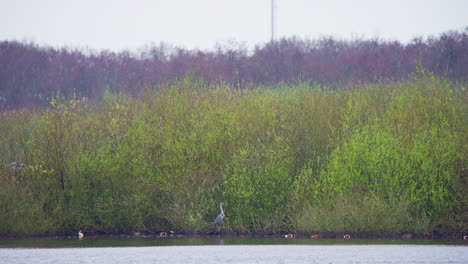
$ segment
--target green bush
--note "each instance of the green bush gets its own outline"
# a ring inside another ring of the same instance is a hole
[[[224,201],[226,217],[221,227],[230,232],[273,232],[288,231],[317,232],[321,231],[388,232],[466,231],[467,194],[466,189],[467,103],[463,91],[453,89],[451,83],[420,70],[413,80],[396,83],[365,84],[333,91],[323,87],[304,84],[242,90],[222,85],[205,87],[202,81],[187,77],[183,82],[170,84],[155,90],[150,87],[137,97],[108,93],[99,104],[90,104],[86,99],[55,97],[48,108],[36,112],[27,110],[4,112],[0,114],[0,220],[0,233],[5,234],[75,231],[79,229],[112,232],[139,230],[157,231],[169,228],[189,232],[206,232],[214,229],[212,222],[219,212],[219,203]],[[28,164],[25,170],[14,171],[8,166],[13,161]]]

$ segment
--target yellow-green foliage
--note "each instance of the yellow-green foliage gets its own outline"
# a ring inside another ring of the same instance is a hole
[[[453,90],[451,83],[422,71],[411,81],[386,84],[370,84],[334,91],[322,87],[303,84],[267,89],[241,90],[227,86],[204,87],[202,82],[187,77],[183,82],[155,90],[148,89],[135,98],[119,94],[107,94],[101,103],[94,105],[77,98],[65,100],[59,95],[51,101],[51,107],[39,112],[23,111],[5,112],[0,115],[0,170],[0,233],[5,234],[85,229],[106,231],[155,230],[170,228],[191,232],[212,230],[212,222],[219,211],[219,203],[224,202],[226,215],[222,226],[229,231],[279,232],[284,230],[308,232],[324,231],[425,232],[433,230],[466,230],[466,159],[467,111],[465,95]],[[27,164],[26,170],[14,171],[8,167],[14,161]]]

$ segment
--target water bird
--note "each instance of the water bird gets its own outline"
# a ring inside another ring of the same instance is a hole
[[[352,237],[348,234],[347,234],[342,237],[345,239],[349,239]]]
[[[14,162],[11,163],[10,166],[11,169],[16,169],[16,168],[18,165],[18,163],[14,161]]]
[[[220,203],[220,208],[221,212],[216,218],[213,224],[215,226],[219,224],[223,219],[225,215],[222,207],[223,203]]]
[[[315,234],[310,236],[312,237],[310,238],[315,239],[320,239],[320,234]]]
[[[14,161],[14,163],[13,161],[10,165],[10,168],[13,170],[21,170],[26,168],[26,164],[23,163],[19,164],[18,163]]]
[[[410,239],[413,238],[413,234],[409,233],[404,233],[406,234],[402,234],[402,238]]]
[[[82,231],[81,229],[78,233],[78,237],[81,238],[85,237],[84,236],[84,233],[83,235]]]
[[[285,238],[292,238],[295,236],[292,234],[289,234],[285,235]]]

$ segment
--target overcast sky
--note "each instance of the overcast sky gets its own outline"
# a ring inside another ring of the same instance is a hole
[[[109,49],[116,51],[124,49],[136,50],[148,44],[165,43],[192,49],[196,48],[206,50],[213,49],[217,42],[226,45],[232,42],[243,43],[249,48],[270,40],[271,32],[271,0],[0,0],[0,40],[24,40],[57,47],[89,48],[95,50]],[[277,0],[277,37],[290,36],[294,35],[305,38],[314,38],[330,35],[341,39],[368,38],[378,37],[388,40],[398,40],[405,42],[416,36],[426,37],[450,30],[464,30],[468,25],[468,0]]]

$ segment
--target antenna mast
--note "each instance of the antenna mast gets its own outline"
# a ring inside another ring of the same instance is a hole
[[[271,0],[271,41],[273,42],[275,40],[276,34],[276,0]]]

